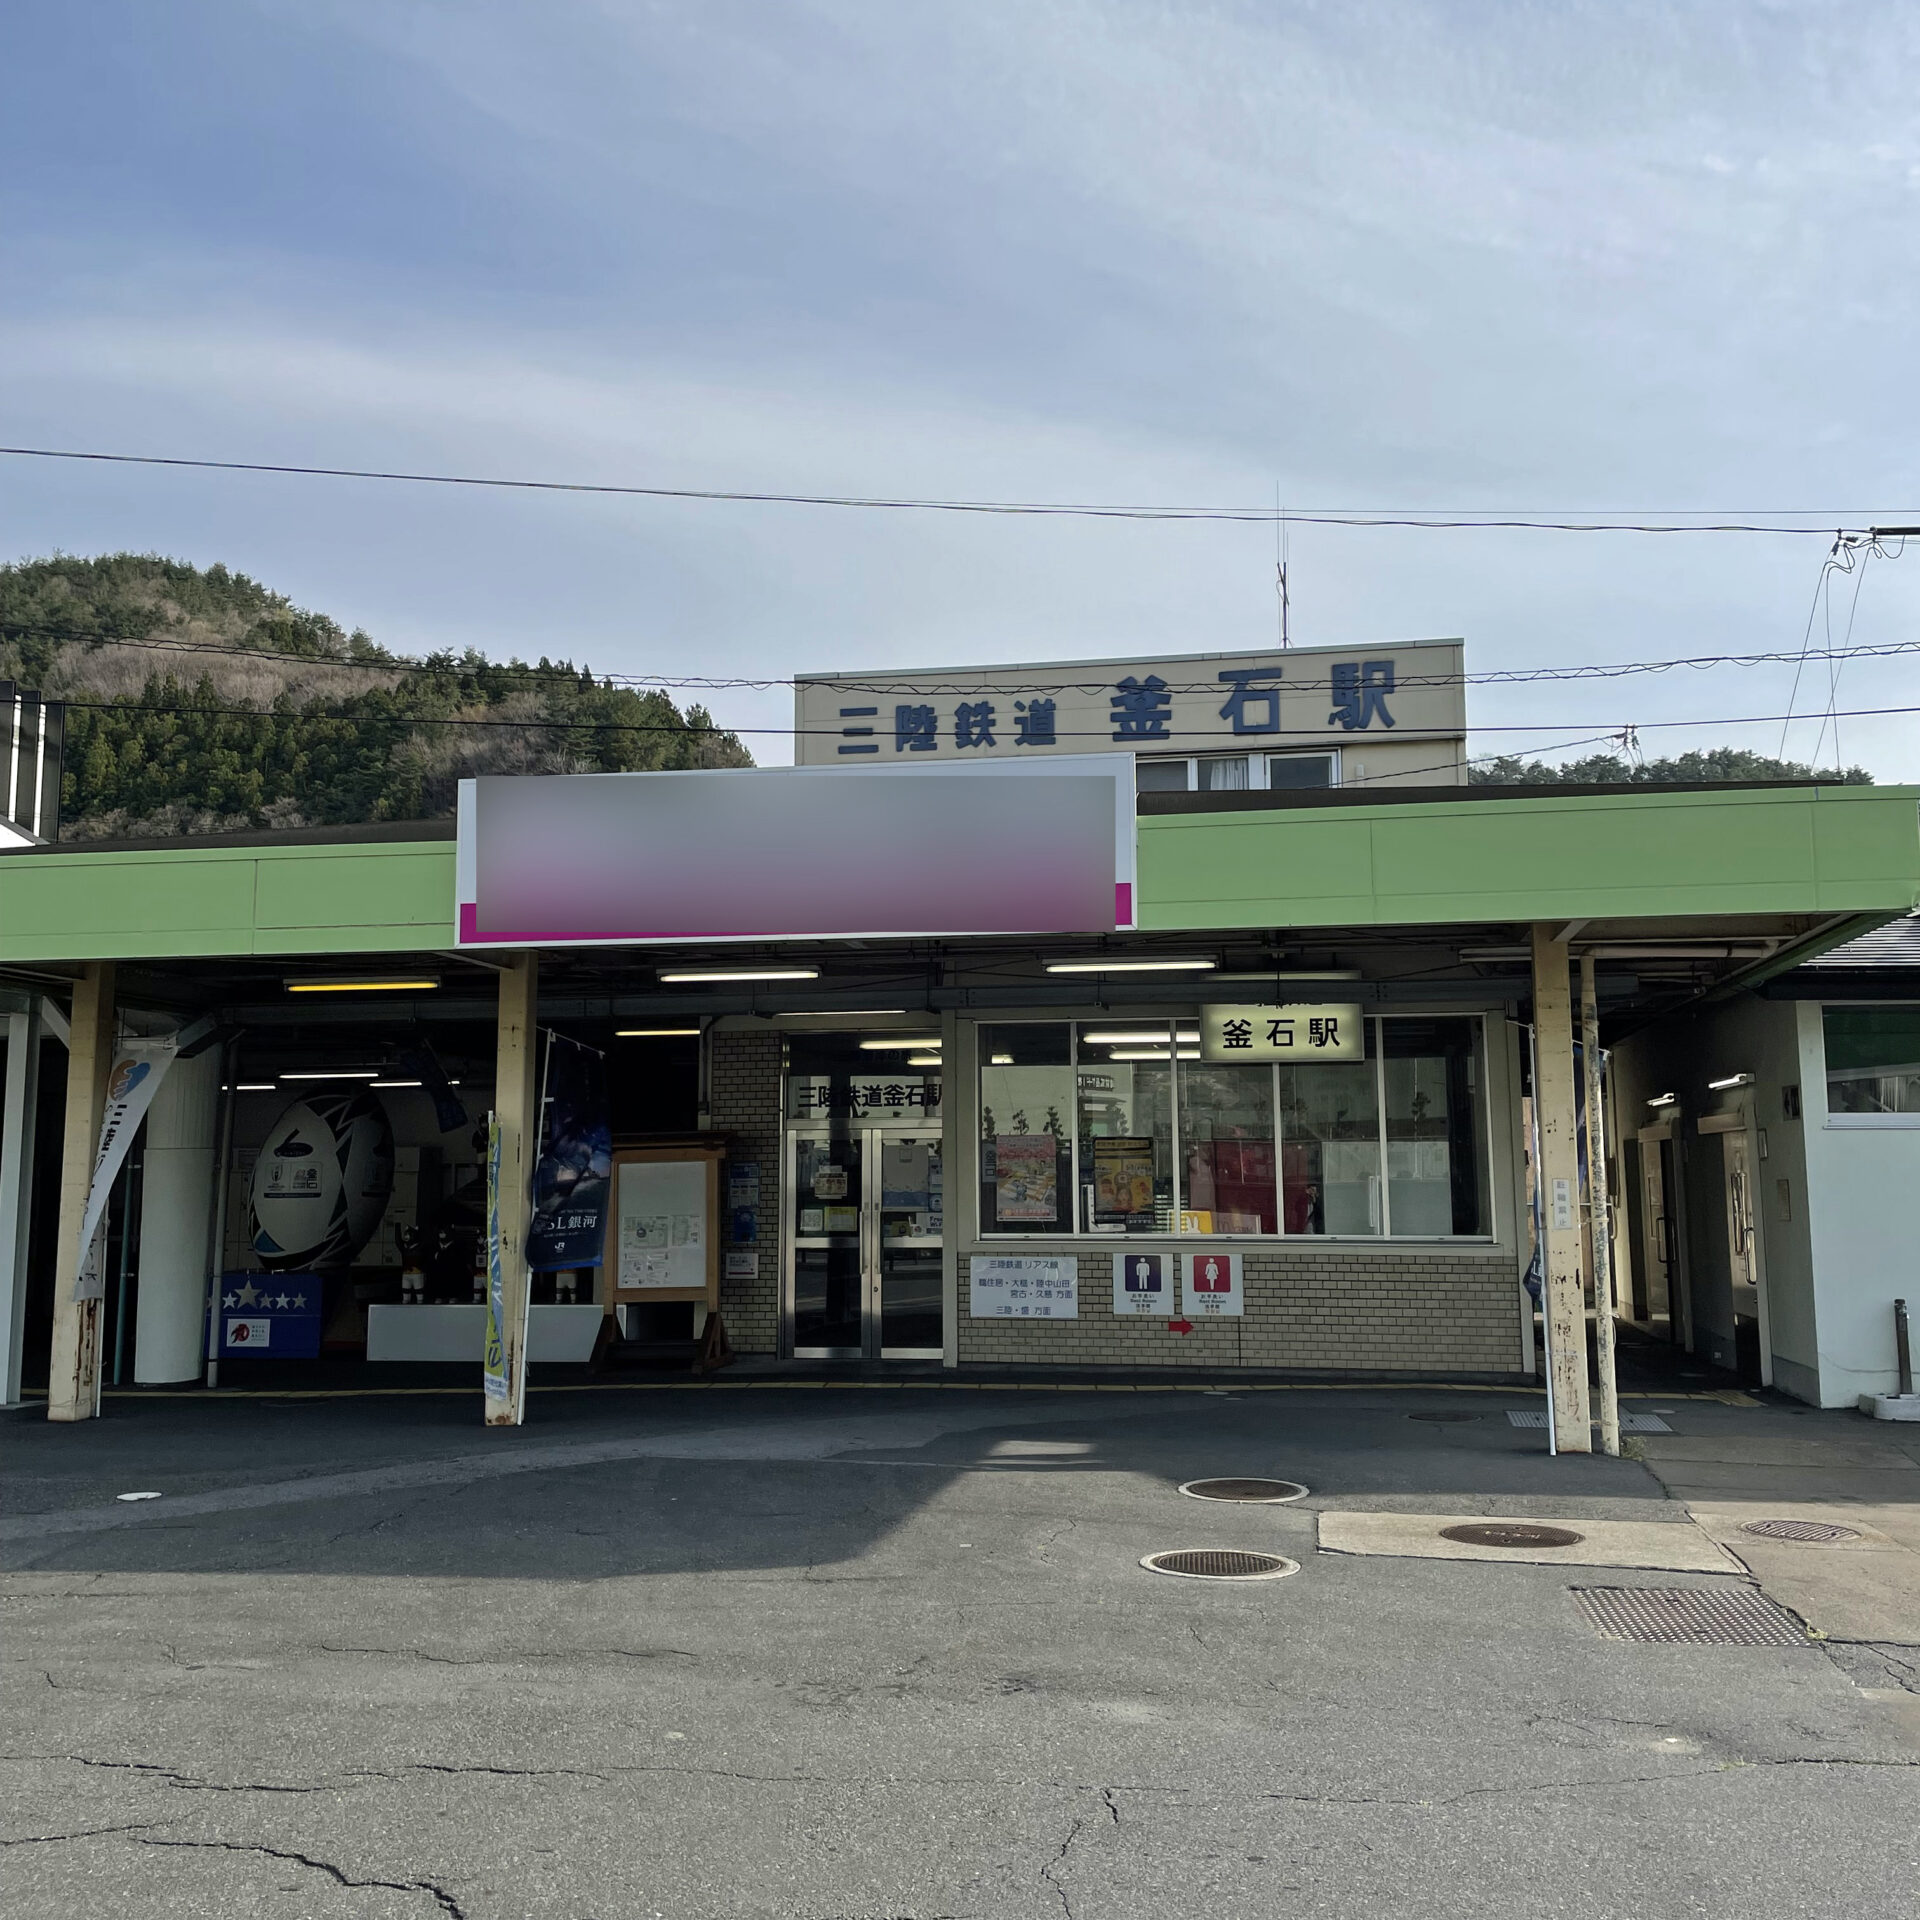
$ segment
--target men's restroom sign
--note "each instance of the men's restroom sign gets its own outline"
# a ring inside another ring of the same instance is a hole
[[[1168,1255],[1162,1252],[1116,1252],[1114,1263],[1114,1312],[1117,1317],[1167,1317],[1173,1310],[1172,1289]]]
[[[1185,1313],[1191,1318],[1242,1317],[1244,1310],[1243,1275],[1243,1256],[1238,1253],[1205,1251],[1182,1253]]]

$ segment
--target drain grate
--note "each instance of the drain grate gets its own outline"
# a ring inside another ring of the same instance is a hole
[[[1741,1531],[1762,1538],[1812,1544],[1833,1544],[1862,1538],[1859,1530],[1842,1525],[1787,1518],[1758,1520],[1744,1524]]]
[[[1299,1571],[1298,1563],[1281,1555],[1247,1550],[1214,1548],[1206,1549],[1167,1550],[1144,1556],[1139,1564],[1150,1571],[1184,1577],[1219,1580],[1253,1580],[1281,1578]]]
[[[1522,1549],[1563,1548],[1580,1544],[1585,1537],[1579,1532],[1562,1527],[1534,1523],[1493,1521],[1481,1523],[1467,1523],[1441,1528],[1441,1537],[1463,1544],[1499,1548]]]
[[[1574,1597],[1585,1619],[1605,1639],[1643,1644],[1767,1646],[1806,1646],[1806,1633],[1796,1618],[1754,1589],[1573,1588]]]
[[[1619,1423],[1622,1432],[1672,1433],[1671,1425],[1658,1415],[1642,1413],[1622,1413]],[[1510,1410],[1506,1416],[1512,1427],[1543,1431],[1548,1425],[1546,1413],[1542,1410]]]
[[[1180,1485],[1179,1492],[1198,1499],[1255,1504],[1276,1504],[1302,1499],[1308,1491],[1305,1485],[1290,1480],[1255,1477],[1225,1477],[1193,1480]]]
[[[1481,1416],[1473,1412],[1449,1410],[1437,1411],[1418,1411],[1407,1414],[1408,1419],[1419,1422],[1437,1424],[1453,1424],[1477,1421]]]

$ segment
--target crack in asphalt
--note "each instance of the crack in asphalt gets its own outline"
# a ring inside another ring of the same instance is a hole
[[[1087,1824],[1085,1820],[1076,1818],[1056,1853],[1040,1868],[1039,1877],[1059,1899],[1065,1920],[1073,1920],[1073,1911],[1068,1892],[1056,1877],[1057,1870],[1065,1863],[1068,1853]]]
[[[444,1888],[429,1880],[356,1879],[334,1864],[296,1851],[262,1844],[214,1840],[169,1839],[135,1837],[134,1844],[172,1848],[257,1854],[322,1872],[344,1889],[354,1890],[375,1888],[424,1894],[434,1900],[442,1912],[456,1920],[469,1920],[464,1908]]]
[[[0,1848],[61,1843],[81,1840],[85,1838],[145,1832],[157,1822],[142,1822],[46,1835],[29,1835],[10,1838],[0,1838]]]
[[[525,1662],[609,1657],[640,1660],[678,1658],[696,1660],[700,1657],[691,1651],[672,1648],[578,1648],[547,1651],[513,1651],[492,1655],[456,1656],[432,1653],[418,1648],[361,1647],[314,1643],[311,1650],[328,1654],[410,1659],[453,1666],[499,1666]]]

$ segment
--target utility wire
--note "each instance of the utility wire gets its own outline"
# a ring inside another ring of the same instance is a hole
[[[0,447],[0,456],[208,471],[390,482],[448,487],[734,503],[993,516],[1113,519],[1133,521],[1271,524],[1281,516],[1272,508],[1161,507],[1090,503],[899,497],[599,483],[226,460],[37,447]],[[1288,524],[1452,530],[1472,529],[1660,534],[1725,533],[1830,537],[1830,526],[1773,526],[1761,520],[1695,516],[1653,521],[1606,517],[1585,519],[1493,515],[1471,509],[1438,514],[1287,510]]]
[[[297,668],[353,669],[392,676],[423,675],[441,678],[498,670],[518,678],[576,687],[589,680],[599,689],[702,691],[773,690],[802,684],[844,692],[949,697],[1061,693],[1106,694],[1113,686],[1111,679],[996,679],[989,685],[946,683],[932,677],[911,681],[832,676],[810,681],[798,676],[655,676],[483,661],[476,667],[456,656],[442,664],[415,656],[381,660],[355,656],[288,652],[268,647],[131,636],[0,618],[0,636],[40,636],[68,642],[247,660]],[[1860,659],[1920,653],[1920,639],[1816,650],[1806,647],[1746,653],[1454,673],[1417,673],[1397,676],[1396,690],[1620,678],[1675,670]],[[1285,678],[1284,692],[1332,692],[1331,680]],[[1164,689],[1174,694],[1221,695],[1222,683],[1174,683]],[[1358,657],[1380,650],[1358,645],[1351,651]]]

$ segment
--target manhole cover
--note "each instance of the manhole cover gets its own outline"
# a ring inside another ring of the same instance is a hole
[[[1861,1538],[1859,1530],[1842,1525],[1795,1519],[1785,1518],[1760,1520],[1743,1524],[1744,1533],[1764,1538],[1814,1544],[1831,1544]]]
[[[1300,1483],[1276,1478],[1242,1477],[1195,1479],[1182,1484],[1179,1490],[1184,1494],[1198,1499],[1244,1503],[1269,1504],[1291,1502],[1304,1497],[1308,1489]]]
[[[1441,1537],[1463,1544],[1510,1549],[1537,1549],[1570,1547],[1581,1543],[1584,1536],[1568,1528],[1533,1523],[1493,1521],[1449,1526],[1441,1530]]]
[[[1276,1579],[1298,1572],[1298,1563],[1281,1555],[1247,1550],[1214,1548],[1161,1551],[1141,1558],[1140,1564],[1149,1571],[1191,1578],[1226,1580]]]
[[[1437,1424],[1453,1424],[1477,1421],[1481,1416],[1473,1411],[1422,1411],[1409,1413],[1406,1417],[1414,1421]]]
[[[1646,1644],[1771,1646],[1805,1646],[1805,1631],[1793,1616],[1754,1589],[1574,1588],[1574,1597],[1587,1621],[1605,1639]]]

